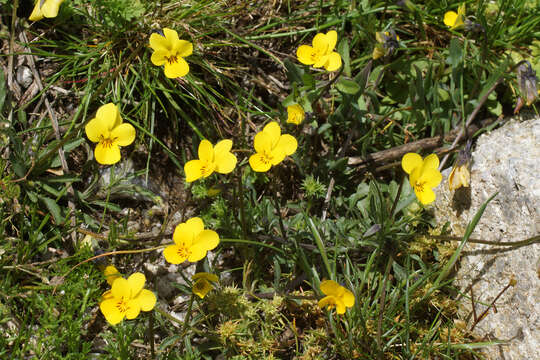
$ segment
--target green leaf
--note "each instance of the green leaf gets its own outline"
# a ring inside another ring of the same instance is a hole
[[[357,93],[361,90],[360,86],[355,81],[341,78],[337,83],[336,86],[338,89],[340,91],[347,94],[353,95]]]
[[[372,60],[371,59],[358,75],[355,76],[354,81],[358,84],[360,88],[359,92],[363,93],[367,85],[367,83],[371,73],[372,64]]]
[[[292,83],[296,82],[297,83],[303,83],[302,79],[304,74],[304,71],[299,67],[288,59],[284,59],[284,64],[287,70],[287,76],[290,82]]]
[[[347,39],[344,39],[339,43],[338,48],[338,52],[341,56],[343,61],[344,72],[346,76],[350,77],[351,75],[350,58],[350,54],[349,43]]]
[[[462,61],[463,55],[462,48],[460,43],[458,39],[454,38],[450,41],[450,46],[448,62],[452,67],[453,68],[457,67]]]
[[[51,198],[44,196],[38,195],[40,200],[44,203],[47,208],[52,215],[57,225],[58,224],[62,224],[64,220],[64,219],[61,213],[61,209],[57,203],[56,202],[56,201]]]

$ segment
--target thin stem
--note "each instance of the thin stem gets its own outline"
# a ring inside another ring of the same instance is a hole
[[[191,319],[192,313],[192,308],[195,296],[192,292],[189,302],[185,320],[182,328],[181,335],[180,339],[184,339],[185,336],[187,331],[187,328]],[[180,348],[182,351],[184,342],[182,342]]]
[[[402,176],[401,179],[399,187],[397,192],[396,197],[393,204],[390,213],[390,215],[393,219],[394,215],[394,212],[397,206],[402,190],[404,182],[404,176]]]
[[[382,292],[380,297],[379,306],[379,313],[377,327],[377,341],[379,353],[378,354],[378,358],[381,359],[383,358],[382,339],[382,323],[384,311],[385,302],[386,294],[386,287],[389,274],[393,262],[393,258],[390,256],[388,259],[387,265],[385,270],[383,282],[382,287]]]
[[[247,238],[247,233],[246,220],[244,202],[244,194],[242,180],[242,172],[237,179],[239,196],[240,216],[242,231],[243,236],[246,240]]]

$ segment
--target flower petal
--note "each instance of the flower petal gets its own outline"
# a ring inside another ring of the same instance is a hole
[[[130,299],[127,303],[126,314],[126,318],[129,319],[134,319],[139,315],[141,308],[140,303],[138,299]]]
[[[339,290],[341,287],[338,283],[332,280],[325,280],[320,283],[320,290],[326,295],[334,295],[338,294]]]
[[[332,52],[328,57],[328,58],[324,66],[327,71],[335,71],[339,69],[342,65],[342,60],[340,54],[336,52]]]
[[[31,14],[29,17],[29,20],[32,21],[38,21],[44,18],[44,16],[41,10],[41,0],[35,0],[35,5]]]
[[[198,217],[195,217],[188,219],[185,223],[188,228],[188,232],[189,230],[193,235],[193,241],[204,229],[204,223],[202,219]]]
[[[207,252],[207,250],[204,246],[204,244],[194,244],[194,245],[190,247],[190,253],[187,259],[190,262],[196,262],[202,259],[206,256]]]
[[[194,237],[194,235],[190,227],[185,223],[181,223],[177,225],[173,234],[173,240],[175,244],[180,245],[184,247],[188,247],[192,244]]]
[[[203,139],[200,143],[198,149],[198,155],[200,160],[208,162],[213,162],[214,160],[214,151],[213,146],[209,140]]]
[[[219,163],[217,159],[216,162],[216,167],[215,171],[222,174],[227,174],[233,171],[237,163],[237,159],[235,155],[229,152],[219,156]]]
[[[143,288],[146,280],[145,275],[139,272],[132,274],[127,280],[130,286],[131,290],[131,297],[136,297]]]
[[[423,187],[422,191],[417,191],[415,187],[415,193],[419,201],[424,205],[430,204],[434,201],[436,197],[434,192],[431,188],[427,187]]]
[[[252,169],[257,172],[264,172],[268,171],[271,167],[272,165],[265,155],[261,153],[256,153],[258,154],[251,155],[249,159],[249,163]]]
[[[177,31],[174,30],[169,28],[163,28],[163,33],[168,42],[173,45],[180,41],[179,38]],[[173,48],[172,46],[171,49]]]
[[[292,123],[298,125],[304,120],[305,116],[305,112],[302,107],[298,104],[294,104],[287,107],[287,111],[288,115],[287,119],[287,123]]]
[[[172,264],[179,264],[184,262],[187,258],[186,256],[183,257],[179,255],[179,250],[182,248],[178,245],[170,245],[165,248],[163,254],[167,262],[168,262]]]
[[[296,54],[298,59],[300,63],[307,65],[311,65],[315,63],[315,61],[316,53],[314,48],[310,46],[306,45],[301,45],[297,50]]]
[[[177,56],[176,61],[166,62],[165,65],[164,71],[165,75],[169,78],[176,78],[185,76],[189,71],[189,66],[187,62],[182,58]]]
[[[119,111],[118,107],[113,103],[109,103],[99,107],[96,113],[96,118],[101,118],[103,122],[106,126],[107,130],[110,131],[115,127],[121,124],[122,122]]]
[[[111,288],[111,292],[112,296],[116,299],[129,298],[131,297],[131,288],[127,280],[123,278],[120,277],[115,280],[114,281]]]
[[[203,246],[206,250],[211,250],[215,248],[219,243],[219,237],[217,233],[215,231],[211,230],[204,230],[199,233],[199,235],[194,239],[193,243],[193,247],[195,245],[199,245]]]
[[[440,183],[442,180],[442,176],[440,172],[436,169],[428,169],[424,171],[423,171],[419,179],[418,178],[418,182],[422,182],[427,186],[431,188],[437,187]]]
[[[131,124],[127,123],[123,123],[111,130],[111,137],[117,145],[122,146],[128,146],[134,141],[136,134],[135,128]]]
[[[271,152],[270,161],[271,165],[276,165],[282,162],[284,159],[286,155],[284,147],[275,147]]]
[[[149,40],[150,46],[154,51],[158,51],[169,54],[168,53],[172,50],[172,45],[170,41],[160,34],[158,33],[152,33]]]
[[[439,164],[439,160],[437,155],[435,154],[431,154],[424,158],[422,166],[424,171],[428,169],[438,169]]]
[[[99,142],[102,137],[108,137],[109,135],[108,125],[106,121],[102,118],[98,118],[96,117],[88,122],[85,127],[85,131],[87,136],[90,141],[95,142]]]
[[[325,66],[325,65],[328,61],[330,56],[330,54],[326,54],[318,57],[313,65],[314,68],[319,68]]]
[[[263,132],[267,135],[271,142],[271,148],[275,148],[280,139],[281,134],[281,130],[279,125],[277,122],[273,121],[269,123],[263,128]]]
[[[121,160],[120,149],[116,144],[112,144],[109,146],[104,146],[101,142],[96,145],[94,152],[95,158],[97,162],[103,165],[111,165],[116,163]]]
[[[111,325],[115,325],[119,323],[123,320],[125,314],[121,312],[116,305],[116,301],[113,297],[108,299],[104,300],[100,303],[100,309],[102,313],[106,319]]]
[[[336,305],[336,298],[333,296],[326,296],[318,301],[318,306],[321,308],[328,307],[328,309],[331,309],[335,307]]]
[[[322,55],[326,54],[329,50],[329,40],[326,35],[322,33],[319,33],[314,37],[313,42],[313,47],[317,53]]]
[[[200,279],[194,283],[192,287],[192,292],[201,298],[201,299],[205,297],[207,293],[213,289],[213,286],[205,279]]]
[[[167,58],[169,54],[169,51],[160,49],[154,51],[151,56],[151,61],[154,65],[159,66],[163,65],[167,62]],[[154,35],[156,34],[151,34]]]
[[[106,267],[103,273],[105,277],[108,284],[111,285],[113,284],[114,280],[120,277],[121,277],[121,275],[118,270],[114,266],[110,265]]]
[[[192,54],[193,50],[193,46],[191,42],[184,40],[180,40],[174,44],[174,51],[176,54],[176,56],[182,57],[186,57]]]
[[[411,174],[411,173],[415,168],[420,167],[423,163],[422,158],[419,154],[413,153],[408,153],[403,156],[401,163],[403,169],[407,174]]]
[[[157,301],[157,299],[154,293],[153,292],[143,288],[137,297],[138,302],[139,300],[140,307],[142,311],[149,311],[153,309]]]
[[[327,47],[328,45],[327,52],[332,52],[334,49],[337,43],[337,32],[334,30],[332,30],[326,33]]]
[[[272,149],[272,144],[271,137],[263,131],[262,131],[258,133],[257,133],[254,138],[254,148],[257,153],[261,153],[270,152]]]
[[[192,281],[196,281],[200,279],[206,279],[207,281],[218,282],[219,280],[218,276],[217,275],[205,272],[198,272],[192,276]]]
[[[336,313],[339,314],[344,314],[346,310],[346,307],[342,300],[336,298]]]
[[[459,15],[455,12],[453,11],[449,11],[444,14],[444,24],[450,27],[453,27],[455,23],[458,16]]]
[[[346,307],[350,307],[354,306],[355,300],[354,294],[349,290],[345,288],[343,289],[345,290],[342,296],[342,298],[343,302]]]
[[[59,8],[61,4],[64,0],[46,0],[41,8],[41,11],[46,18],[53,18],[57,16],[59,11]]]
[[[192,160],[187,162],[184,166],[184,171],[186,175],[186,182],[192,182],[202,177],[203,177],[203,171],[202,167],[204,163],[200,160]]]
[[[422,168],[423,167],[419,166],[415,168],[414,168],[412,172],[409,176],[409,181],[411,185],[411,186],[415,187],[417,184],[422,174]]]
[[[275,148],[279,148],[283,149],[284,153],[287,155],[292,155],[296,150],[298,146],[298,144],[296,138],[291,135],[287,134],[283,134],[280,138]]]

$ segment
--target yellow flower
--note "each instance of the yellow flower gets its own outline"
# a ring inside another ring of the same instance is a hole
[[[413,188],[418,199],[424,205],[431,203],[435,200],[435,194],[432,189],[433,188],[438,186],[442,179],[442,175],[438,170],[439,160],[436,154],[431,154],[422,160],[421,156],[415,153],[406,153],[402,159],[402,168],[409,176],[410,183]]]
[[[336,308],[337,314],[344,314],[347,308],[353,307],[355,302],[355,298],[353,293],[349,290],[332,280],[325,280],[320,283],[320,289],[326,296],[318,302],[319,307],[324,308],[326,305],[329,309]]]
[[[108,284],[111,285],[113,284],[114,280],[121,277],[121,275],[118,270],[114,266],[110,265],[105,268],[104,272],[103,272],[105,277]]]
[[[30,16],[29,15],[29,20],[33,21],[37,21],[43,19],[44,17],[49,18],[53,18],[57,16],[59,11],[59,7],[64,0],[36,0],[34,8]]]
[[[101,164],[108,165],[114,164],[121,159],[120,150],[120,146],[128,146],[134,141],[136,133],[134,127],[128,123],[123,123],[117,106],[111,103],[99,107],[95,118],[89,121],[85,128],[86,134],[90,141],[98,143],[95,149],[94,154],[97,162]]]
[[[137,317],[141,311],[149,311],[154,308],[156,301],[156,296],[150,290],[143,289],[146,278],[143,273],[133,273],[127,280],[121,277],[114,280],[110,290],[104,293],[100,305],[100,309],[106,319],[110,324],[115,325],[122,321],[125,317],[128,319],[133,319]]]
[[[230,152],[233,144],[231,140],[223,140],[217,143],[215,147],[207,140],[202,140],[199,145],[198,150],[199,159],[189,161],[185,164],[184,169],[186,176],[186,181],[191,182],[203,177],[205,178],[211,175],[214,171],[219,173],[226,174],[232,172],[236,166],[237,160],[236,156]]]
[[[250,156],[249,161],[251,168],[257,172],[266,172],[272,167],[270,166],[279,164],[287,155],[291,155],[297,150],[297,140],[292,136],[287,134],[281,135],[281,131],[277,122],[271,122],[265,126],[261,132],[257,133],[254,139],[254,146],[256,154]]]
[[[449,11],[444,14],[444,24],[448,26],[452,29],[456,29],[461,27],[464,25],[465,17],[465,4],[463,4],[458,7],[458,11],[457,13],[453,11]]]
[[[209,250],[216,248],[219,243],[219,236],[215,231],[209,230],[204,230],[204,224],[201,218],[194,217],[181,224],[177,225],[173,234],[173,240],[175,244],[165,248],[164,253],[165,259],[172,264],[179,264],[187,260],[190,262],[195,262],[204,258]]]
[[[294,104],[287,107],[288,118],[287,119],[287,123],[292,123],[298,125],[304,120],[305,116],[305,112],[302,107],[298,104]]]
[[[388,55],[392,55],[395,50],[399,47],[399,36],[393,31],[380,32],[376,32],[376,37],[377,43],[374,48],[372,54],[372,59],[375,60],[383,56]]]
[[[337,42],[337,32],[333,30],[325,34],[319,33],[315,36],[312,42],[313,46],[305,45],[301,45],[297,50],[297,55],[298,59],[302,64],[311,65],[316,68],[324,67],[328,71],[334,71],[339,69],[342,64],[341,56],[337,52],[333,51]]]
[[[192,292],[201,298],[201,299],[205,297],[208,292],[214,288],[211,282],[218,282],[219,279],[217,275],[204,272],[200,272],[193,275],[192,280],[194,282],[192,286]]]
[[[455,190],[461,187],[470,187],[470,172],[469,172],[471,157],[471,146],[472,142],[469,140],[466,145],[464,149],[460,150],[458,157],[456,161],[448,178],[448,185],[450,190]]]
[[[193,44],[185,40],[180,40],[176,31],[168,28],[163,28],[163,35],[156,33],[152,33],[150,37],[150,46],[154,51],[151,57],[151,60],[153,64],[158,66],[165,65],[164,69],[165,75],[169,78],[175,78],[185,76],[189,71],[189,64],[183,59],[193,53]]]

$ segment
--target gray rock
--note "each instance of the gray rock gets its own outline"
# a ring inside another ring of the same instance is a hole
[[[480,137],[473,152],[471,175],[471,187],[450,192],[445,178],[436,190],[437,196],[434,208],[438,223],[442,224],[448,221],[454,235],[461,236],[481,205],[494,193],[500,192],[487,207],[471,238],[506,242],[524,240],[540,234],[540,118],[524,121],[511,120],[502,127]],[[512,277],[516,279],[516,285],[508,288],[496,302],[496,311],[492,308],[473,330],[474,335],[486,341],[505,340],[505,344],[486,347],[483,351],[488,359],[537,359],[540,347],[540,284],[538,269],[540,254],[540,244],[536,243],[518,248],[512,248],[489,245],[468,243],[461,257],[455,283],[460,289],[462,294],[469,296],[471,285],[474,293],[476,313],[480,315],[495,298],[508,284]],[[469,330],[473,322],[471,302],[469,297],[461,297],[460,317],[467,321]],[[442,174],[448,176],[449,169]]]

